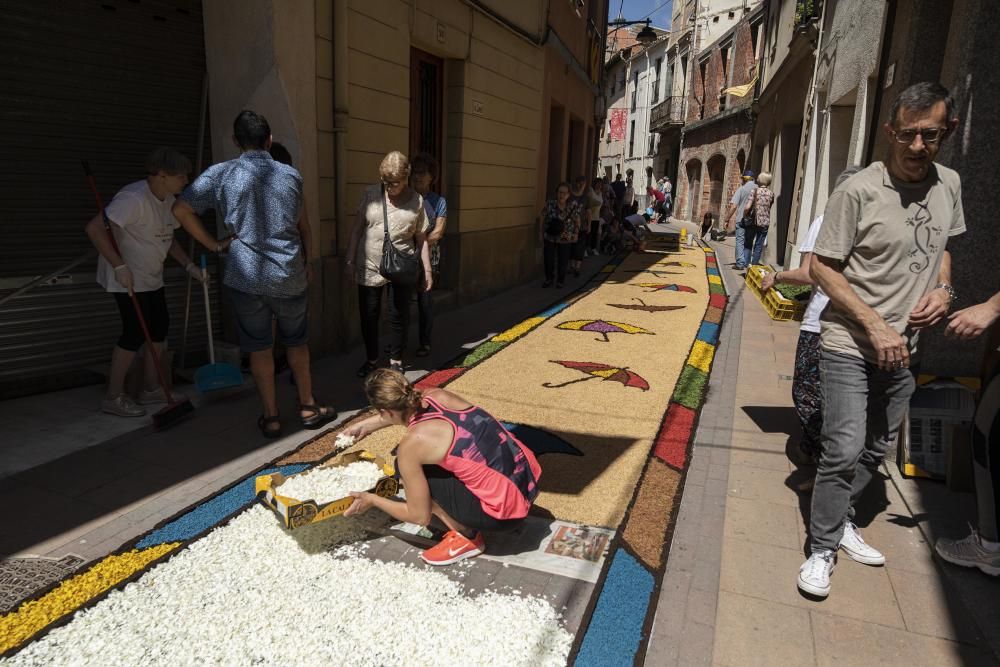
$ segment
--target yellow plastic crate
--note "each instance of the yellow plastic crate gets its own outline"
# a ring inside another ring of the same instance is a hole
[[[764,295],[763,302],[766,310],[771,318],[778,321],[801,321],[806,308],[806,302],[787,299],[774,289],[772,288]]]

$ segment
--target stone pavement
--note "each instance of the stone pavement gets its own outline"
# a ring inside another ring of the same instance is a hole
[[[903,479],[891,462],[873,482],[859,508],[858,523],[868,541],[886,554],[887,566],[874,569],[841,556],[833,576],[830,598],[818,603],[797,593],[796,575],[805,553],[809,496],[794,489],[806,477],[787,460],[785,448],[800,436],[790,396],[798,324],[772,321],[752,293],[743,289],[742,276],[731,269],[733,239],[715,245],[730,295],[730,305],[710,383],[709,399],[701,418],[646,659],[647,665],[946,665],[997,664],[998,651],[1000,580],[938,562],[931,549],[936,535],[964,536],[971,506],[969,494],[953,494],[940,482]]]

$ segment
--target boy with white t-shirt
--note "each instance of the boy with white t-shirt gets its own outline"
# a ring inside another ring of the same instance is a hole
[[[175,197],[187,185],[191,164],[187,157],[172,149],[160,147],[154,150],[146,159],[147,178],[124,186],[106,207],[106,213],[118,246],[117,252],[109,239],[102,214],[98,213],[86,226],[86,232],[100,255],[97,268],[97,282],[115,297],[122,321],[123,330],[113,351],[107,393],[101,407],[104,412],[126,417],[139,417],[147,413],[124,392],[125,374],[145,339],[130,295],[135,294],[157,352],[162,352],[169,322],[163,282],[163,264],[168,253],[196,279],[202,280],[202,274],[174,238],[174,231],[179,225],[171,210]],[[145,358],[144,387],[137,400],[141,404],[166,401],[162,389],[157,386],[153,355],[147,354]]]

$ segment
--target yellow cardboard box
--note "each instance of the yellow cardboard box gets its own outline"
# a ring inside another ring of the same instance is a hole
[[[254,482],[257,498],[277,514],[286,528],[293,529],[341,515],[350,507],[354,499],[350,496],[324,503],[318,503],[313,500],[300,500],[280,495],[280,486],[290,477],[279,473],[259,475]],[[393,465],[382,458],[366,451],[360,451],[343,455],[334,462],[324,464],[319,467],[342,467],[361,460],[372,461],[382,469],[386,476],[380,479],[370,491],[382,497],[393,497],[398,493],[399,483],[394,477],[395,471]]]

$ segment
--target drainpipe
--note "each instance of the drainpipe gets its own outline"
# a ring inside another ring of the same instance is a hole
[[[632,58],[630,57],[627,63],[626,68],[625,87],[624,92],[625,110],[629,112],[630,102],[628,91],[628,87],[631,80],[631,74]],[[625,173],[625,148],[628,141],[628,134],[630,123],[626,122],[626,135],[622,142],[620,150],[619,169],[619,173]]]
[[[348,97],[348,2],[333,2],[333,33],[334,101],[333,137],[334,143],[336,215],[333,247],[337,255],[341,253],[341,230],[348,230],[346,194],[347,158]],[[350,239],[344,235],[344,251]]]
[[[643,126],[645,131],[642,157],[641,164],[641,168],[644,175],[646,167],[646,160],[650,135],[649,126],[649,113],[651,104],[650,85],[650,69],[649,46],[644,50],[646,59],[645,78],[645,97],[644,101],[646,109],[646,118]]]

